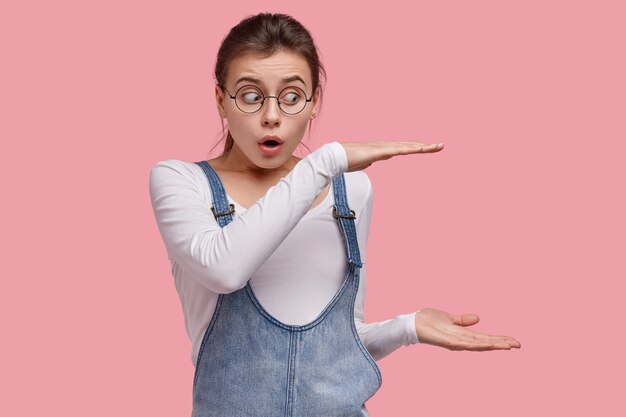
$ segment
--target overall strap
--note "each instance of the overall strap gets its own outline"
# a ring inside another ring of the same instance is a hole
[[[203,160],[199,162],[194,162],[197,164],[203,169],[209,182],[211,191],[212,192],[213,202],[211,209],[220,227],[224,227],[233,220],[232,215],[235,211],[234,205],[230,204],[222,183],[218,175],[208,162]]]
[[[362,266],[358,244],[355,222],[356,216],[354,211],[349,209],[347,198],[344,175],[343,173],[333,179],[334,200],[335,204],[333,210],[333,217],[337,218],[339,222],[340,228],[345,238],[347,245],[348,263],[355,267],[361,268]]]

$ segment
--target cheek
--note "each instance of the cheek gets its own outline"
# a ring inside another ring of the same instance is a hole
[[[294,132],[298,137],[298,139],[302,139],[308,125],[308,118],[302,118],[304,119],[297,122],[299,123],[295,123],[294,128]]]
[[[232,135],[238,138],[243,136],[244,137],[252,134],[253,131],[251,127],[252,123],[248,118],[244,118],[238,115],[237,116],[229,118],[229,129]]]

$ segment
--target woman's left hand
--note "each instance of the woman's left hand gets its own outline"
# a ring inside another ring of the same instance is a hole
[[[474,314],[453,315],[442,311],[430,308],[424,308],[416,313],[415,319],[416,333],[420,343],[424,343],[442,347],[452,350],[462,350],[479,351],[518,348],[522,345],[514,338],[507,336],[497,336],[480,333],[464,328],[479,323],[479,317]]]

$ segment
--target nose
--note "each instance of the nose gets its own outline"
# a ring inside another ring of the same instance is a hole
[[[266,97],[262,110],[262,122],[264,126],[278,126],[280,123],[281,115],[281,111],[278,105],[278,100],[274,97]]]

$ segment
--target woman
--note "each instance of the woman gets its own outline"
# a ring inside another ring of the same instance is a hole
[[[175,160],[159,161],[150,172],[150,192],[157,222],[166,246],[185,316],[186,329],[193,343],[191,358],[195,368],[193,388],[193,416],[367,416],[364,404],[379,388],[382,380],[375,361],[406,344],[427,343],[455,350],[485,350],[519,348],[521,344],[511,337],[479,334],[464,328],[478,322],[478,317],[470,314],[457,316],[429,308],[376,323],[363,323],[363,309],[366,267],[364,258],[372,204],[371,182],[362,170],[377,161],[408,154],[439,152],[444,145],[403,142],[327,143],[301,160],[293,155],[306,130],[320,110],[322,94],[320,77],[326,75],[309,32],[293,18],[278,14],[260,14],[243,20],[223,39],[215,69],[217,110],[229,126],[223,154],[215,159],[193,163]]]

